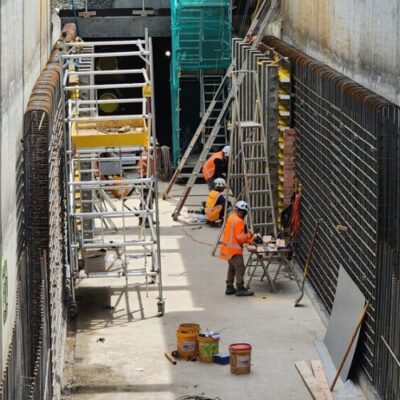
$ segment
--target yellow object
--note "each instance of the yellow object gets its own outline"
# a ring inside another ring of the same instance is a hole
[[[213,362],[213,358],[219,351],[219,338],[215,339],[211,337],[206,337],[198,336],[197,341],[198,339],[199,353],[199,360],[203,362]]]
[[[146,83],[145,87],[144,85],[142,90],[143,96],[143,97],[147,97],[145,98],[151,97],[152,92],[151,87],[152,86],[148,83]]]
[[[116,111],[119,107],[118,103],[109,103],[107,104],[99,104],[99,107],[103,112],[108,113],[112,113]],[[103,93],[100,97],[100,100],[116,100],[117,98],[115,94],[111,92],[105,92],[107,93]]]
[[[99,69],[103,71],[108,70],[116,70],[118,67],[118,60],[114,57],[102,57],[104,58],[99,58],[98,63],[97,65]]]
[[[99,121],[90,121],[74,122],[72,126],[72,143],[75,149],[84,148],[107,147],[145,146],[148,144],[148,133],[145,119],[141,119],[137,120],[133,119],[131,120]],[[122,133],[117,131],[113,132],[108,130],[112,129],[116,130],[126,128],[128,129]]]
[[[216,204],[219,198],[222,194],[219,192],[215,190],[211,190],[209,193],[206,204],[205,209],[205,214],[207,218],[207,220],[211,222],[215,222],[219,217],[220,213],[222,209],[222,205],[217,205],[216,207]]]
[[[178,329],[176,333],[177,341],[177,348],[178,356],[183,359],[188,359],[192,357],[197,356],[198,352],[198,342],[197,338],[201,327],[197,324],[181,324]]]

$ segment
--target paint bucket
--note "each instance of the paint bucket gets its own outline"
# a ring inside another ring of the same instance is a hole
[[[197,355],[198,353],[198,343],[197,338],[201,327],[197,324],[191,323],[186,323],[180,325],[176,333],[177,341],[177,348],[178,356],[183,359],[188,359]]]
[[[199,335],[197,339],[198,339],[199,353],[199,360],[203,362],[213,362],[213,358],[219,351],[219,338],[208,337]]]
[[[231,373],[237,375],[246,374],[250,373],[251,359],[251,355],[252,345],[245,343],[237,343],[229,345],[230,357],[230,367]]]

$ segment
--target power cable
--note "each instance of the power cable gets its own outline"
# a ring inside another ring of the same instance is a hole
[[[222,400],[218,397],[212,398],[199,395],[187,395],[180,397],[175,400]]]

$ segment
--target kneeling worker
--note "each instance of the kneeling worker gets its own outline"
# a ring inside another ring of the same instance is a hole
[[[242,201],[238,201],[235,206],[235,212],[230,215],[226,223],[222,238],[222,246],[221,246],[219,258],[228,261],[229,266],[226,283],[227,285],[225,293],[226,295],[247,296],[253,296],[255,293],[247,289],[244,284],[245,265],[243,255],[243,244],[251,244],[253,241],[253,233],[246,233],[246,229],[244,220],[248,212],[248,206],[246,202]],[[234,283],[236,279],[236,288],[235,290]]]
[[[208,184],[209,190],[213,190],[213,183],[215,179],[220,178],[225,174],[227,174],[228,165],[230,152],[230,146],[225,146],[222,150],[215,153],[211,155],[205,163],[203,167],[202,172],[207,184]]]
[[[205,205],[205,214],[207,218],[207,222],[211,224],[217,224],[222,221],[224,217],[226,201],[225,197],[223,193],[226,187],[226,181],[222,178],[218,178],[214,180],[214,189],[210,191],[208,197],[207,201]],[[230,203],[228,200],[228,207],[230,207]]]

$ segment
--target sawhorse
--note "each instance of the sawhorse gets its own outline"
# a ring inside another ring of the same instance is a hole
[[[282,267],[287,266],[289,273],[289,279],[295,280],[300,290],[301,290],[300,284],[294,272],[292,264],[288,261],[288,255],[290,251],[288,248],[272,250],[264,245],[259,245],[255,246],[248,246],[247,249],[250,254],[246,266],[246,271],[249,271],[250,275],[249,279],[246,285],[248,289],[255,274],[256,268],[261,267],[263,271],[261,281],[266,277],[271,287],[271,291],[275,292],[276,288],[275,283]],[[270,275],[269,268],[273,262],[278,262],[278,267],[273,276]]]

